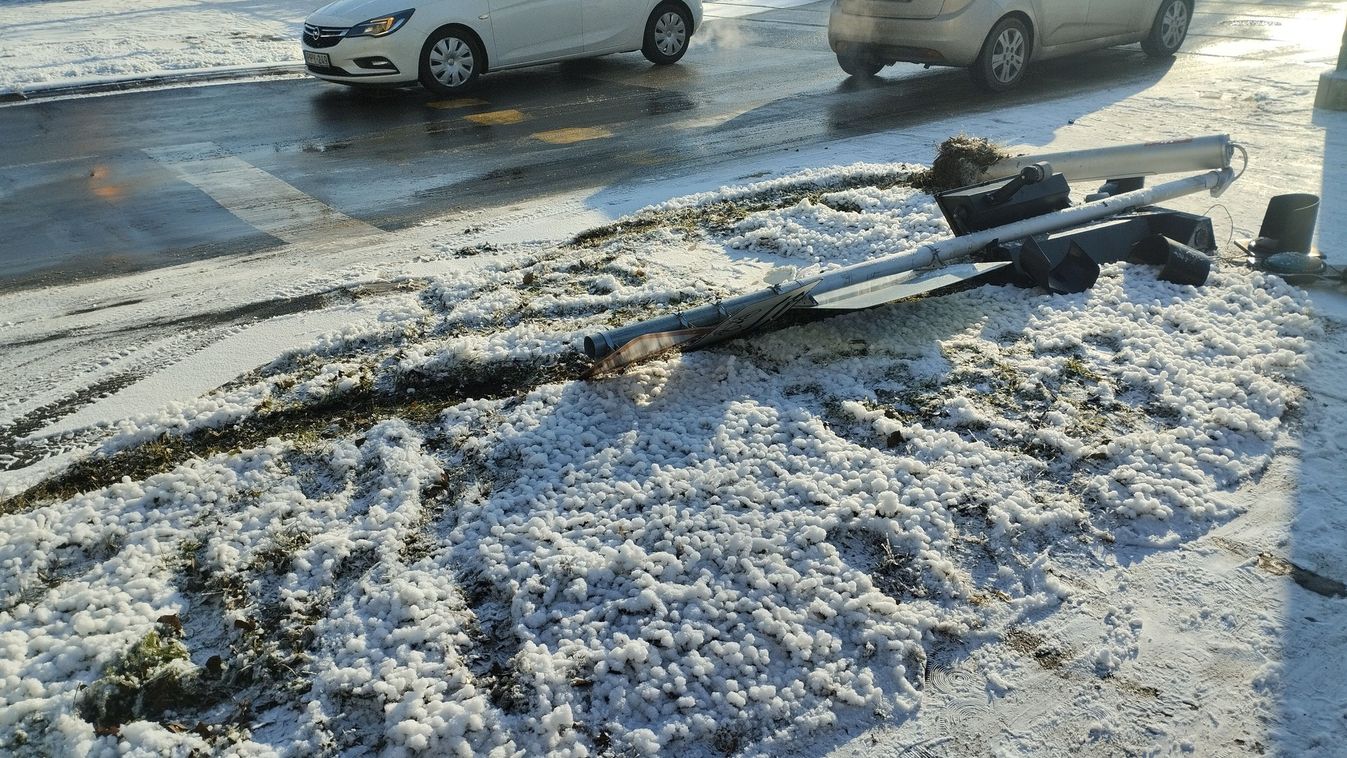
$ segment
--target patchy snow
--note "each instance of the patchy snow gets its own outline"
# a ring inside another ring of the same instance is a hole
[[[0,43],[0,92],[170,74],[198,73],[232,68],[244,70],[270,65],[301,64],[299,39],[304,18],[323,3],[310,0],[272,0],[263,4],[241,0],[158,0],[130,3],[120,0],[66,0],[62,2],[19,1],[0,4],[0,24],[10,31]]]
[[[847,264],[904,251],[949,235],[948,225],[938,213],[933,213],[931,196],[915,189],[895,194],[871,187],[822,194],[817,201],[805,200],[798,207],[753,214],[734,226],[734,236],[727,242],[731,248],[770,253],[791,259],[800,258],[811,263],[832,262]]]
[[[1229,255],[1205,288],[1169,285],[1144,266],[1107,266],[1096,289],[1069,297],[990,287],[847,315],[636,367],[623,377],[574,382],[570,363],[582,333],[762,285],[762,281],[906,249],[945,231],[929,199],[892,181],[955,129],[1061,149],[1115,141],[1118,122],[1137,140],[1228,129],[1254,152],[1252,168],[1213,213],[1222,236],[1251,234],[1269,194],[1308,189],[1324,194],[1319,243],[1335,261],[1346,238],[1347,116],[1309,112],[1312,66],[1265,71],[1192,59],[1142,94],[1102,93],[842,143],[673,182],[571,197],[463,232],[463,217],[422,226],[373,247],[304,250],[316,274],[295,275],[290,250],[242,265],[213,260],[104,282],[0,297],[7,359],[0,416],[14,437],[0,495],[9,498],[97,452],[110,457],[84,487],[22,507],[0,502],[0,747],[16,754],[311,753],[715,754],[1334,754],[1347,736],[1344,471],[1347,433],[1347,298],[1247,272]],[[702,221],[622,229],[582,246],[557,241],[645,205],[632,219],[688,214]],[[313,311],[261,321],[207,323],[227,297]],[[139,677],[130,653],[153,631],[181,641],[187,654]],[[91,696],[123,682],[143,695],[129,719],[101,711]],[[724,217],[726,207],[766,197],[772,202]],[[1177,204],[1201,212],[1214,201],[1194,196]]]
[[[591,382],[549,381],[536,371],[604,320],[725,293],[696,259],[740,244],[744,228],[781,240],[800,238],[851,261],[859,228],[900,252],[942,229],[933,201],[900,185],[877,189],[870,167],[836,171],[838,188],[812,200],[810,177],[788,177],[801,199],[781,195],[724,231],[649,228],[582,245],[523,245],[502,259],[385,299],[381,316],[276,358],[247,382],[127,423],[102,448],[110,453],[160,438],[287,418],[263,444],[209,455],[0,519],[0,564],[6,566],[0,740],[46,753],[209,744],[243,752],[402,749],[463,753],[726,752],[803,743],[829,725],[921,713],[942,650],[995,639],[1019,621],[1047,617],[1079,595],[1058,567],[1085,558],[1118,562],[1135,546],[1181,548],[1248,509],[1230,495],[1270,464],[1320,328],[1302,290],[1227,266],[1203,289],[1163,283],[1145,266],[1113,265],[1087,294],[1054,297],[1010,287],[987,287],[831,319],[703,353],[646,363],[624,376]],[[95,733],[98,717],[83,690],[168,617],[181,620],[190,661],[179,672],[190,694],[162,724],[150,710],[116,736]],[[1139,657],[1146,621],[1133,604],[1104,608],[1079,665],[1108,678]],[[409,394],[439,390],[443,410],[333,432],[323,409],[358,407],[371,392],[410,410]],[[717,208],[763,194],[730,188],[636,215]],[[1004,663],[987,674],[988,687],[1008,698],[1021,691],[1015,666]],[[1129,729],[1107,719],[1090,728],[1097,739]],[[203,736],[164,725],[217,724]],[[254,703],[246,719],[230,709],[243,697]]]
[[[176,393],[186,396],[201,395],[229,382],[256,365],[257,356],[284,352],[289,349],[310,348],[314,341],[327,335],[360,329],[366,321],[376,320],[384,311],[353,306],[348,308],[333,308],[277,317],[251,327],[233,327],[232,333],[196,352],[190,362],[167,366],[146,379],[81,408],[46,428],[46,434],[61,434],[101,425],[107,419],[134,418],[157,413],[164,404],[164,398]]]

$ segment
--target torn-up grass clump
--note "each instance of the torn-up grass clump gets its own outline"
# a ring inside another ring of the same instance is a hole
[[[103,677],[95,681],[84,691],[81,701],[81,715],[99,728],[111,729],[134,720],[159,720],[170,709],[196,698],[203,686],[198,669],[190,662],[187,648],[179,640],[166,638],[156,631],[150,631],[105,670]]]
[[[960,134],[945,140],[940,146],[930,169],[914,173],[909,180],[911,186],[932,193],[948,190],[976,183],[981,180],[984,171],[1000,161],[1010,157],[1009,153],[988,139]]]

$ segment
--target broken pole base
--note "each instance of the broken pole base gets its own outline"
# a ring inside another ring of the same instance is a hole
[[[1315,108],[1337,111],[1347,111],[1347,70],[1335,70],[1323,73],[1320,78],[1315,104]]]

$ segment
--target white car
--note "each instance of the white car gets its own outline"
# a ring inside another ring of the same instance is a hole
[[[404,84],[418,82],[436,93],[451,94],[468,91],[483,73],[565,60],[639,50],[654,64],[670,64],[680,60],[702,19],[701,0],[338,0],[310,14],[303,29],[303,52],[307,70],[316,77],[345,84]]]

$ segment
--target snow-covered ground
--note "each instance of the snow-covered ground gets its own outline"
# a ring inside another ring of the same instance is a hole
[[[1347,115],[1311,111],[1317,73],[1335,52],[1336,30],[1319,53],[1276,68],[1220,55],[1184,56],[1164,78],[1137,94],[1102,91],[990,116],[840,142],[697,176],[560,197],[510,213],[448,218],[359,245],[308,246],[0,297],[0,423],[6,431],[0,514],[0,749],[18,754],[413,752],[923,755],[1336,754],[1347,737],[1347,552],[1345,546],[1347,299],[1334,290],[1305,291],[1240,267],[1233,249],[1205,288],[1166,284],[1145,266],[1111,265],[1094,290],[1073,297],[989,287],[843,316],[638,366],[619,378],[576,380],[582,334],[868,256],[907,249],[945,231],[931,200],[900,181],[944,137],[962,130],[1028,148],[1064,148],[1225,131],[1250,148],[1254,164],[1227,195],[1172,204],[1214,216],[1222,240],[1254,233],[1269,195],[1296,190],[1323,194],[1319,246],[1340,263],[1347,234]]]
[[[36,0],[8,0],[0,5],[0,23],[7,31],[0,41],[0,92],[23,91],[47,86],[85,84],[143,77],[302,63],[298,41],[304,18],[322,3],[302,0],[272,0],[262,3],[247,0],[152,0],[130,3],[119,0],[67,0],[60,2],[40,2]]]

